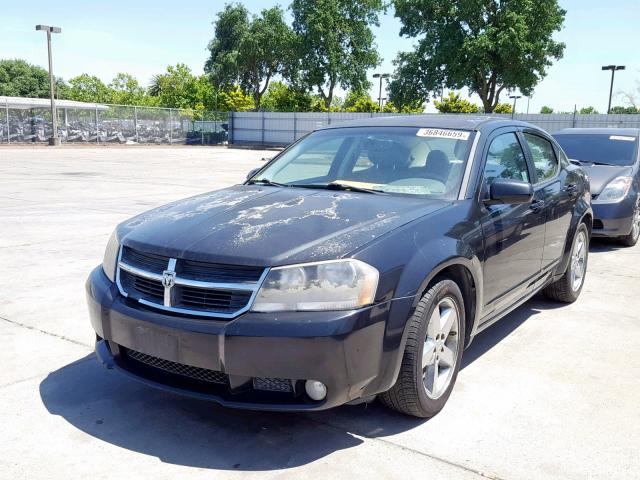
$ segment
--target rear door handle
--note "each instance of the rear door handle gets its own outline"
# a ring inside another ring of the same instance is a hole
[[[529,208],[535,212],[537,212],[541,210],[545,207],[545,201],[543,200],[534,200],[531,204]]]

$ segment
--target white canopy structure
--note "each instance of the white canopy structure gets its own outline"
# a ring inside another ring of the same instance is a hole
[[[51,107],[51,103],[49,98],[30,98],[20,97],[0,96],[0,107],[15,109],[49,108]],[[110,107],[102,104],[82,102],[69,100],[56,100],[56,106],[60,109],[68,108],[90,110],[106,110]]]

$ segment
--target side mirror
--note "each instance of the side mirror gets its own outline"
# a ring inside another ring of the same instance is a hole
[[[260,169],[261,168],[255,168],[251,170],[250,170],[246,177],[246,180],[248,180],[256,174]]]
[[[526,204],[531,203],[534,193],[533,186],[528,182],[509,179],[496,179],[490,186],[489,199],[485,199],[484,203],[488,205],[505,204]]]

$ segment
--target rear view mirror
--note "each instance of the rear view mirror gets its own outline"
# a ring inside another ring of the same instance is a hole
[[[490,186],[489,198],[483,202],[488,205],[503,204],[524,204],[531,203],[534,193],[533,186],[528,182],[509,179],[496,179]]]

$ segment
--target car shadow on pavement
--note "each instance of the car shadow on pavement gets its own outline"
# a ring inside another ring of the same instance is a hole
[[[40,384],[40,396],[49,413],[61,416],[73,426],[94,437],[123,448],[156,457],[166,463],[210,469],[250,471],[263,471],[291,468],[312,462],[339,450],[348,449],[363,443],[362,437],[375,438],[397,434],[414,428],[428,421],[409,417],[388,410],[377,402],[367,405],[344,406],[329,411],[299,414],[243,411],[223,408],[213,403],[174,395],[150,388],[102,367],[92,353],[49,374]],[[464,356],[463,369],[491,349],[539,311],[557,306],[537,296],[476,337]]]
[[[603,238],[591,237],[590,244],[589,253],[605,253],[615,251],[622,249],[626,249],[630,248],[626,246],[613,240]]]

